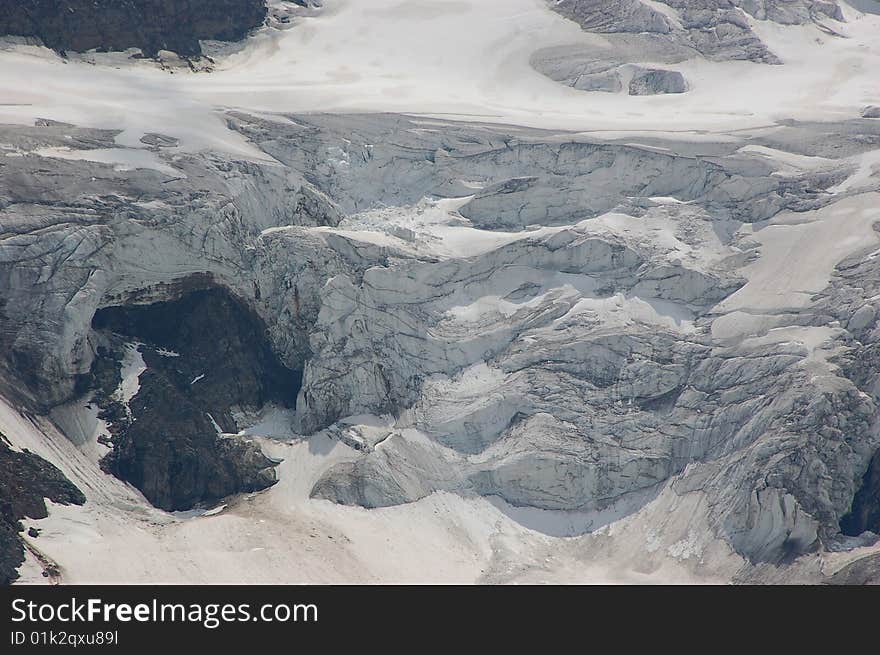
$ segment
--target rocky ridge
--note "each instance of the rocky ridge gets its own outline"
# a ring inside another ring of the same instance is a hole
[[[48,47],[60,52],[72,51],[79,52],[95,49],[102,51],[140,49],[144,56],[153,57],[161,50],[172,51],[183,57],[202,55],[200,40],[238,41],[252,30],[262,25],[267,13],[265,0],[129,0],[122,2],[110,0],[4,0],[0,3],[0,34],[38,38]]]
[[[18,578],[17,569],[24,560],[25,545],[19,533],[25,531],[20,521],[24,518],[41,519],[48,516],[45,498],[57,503],[82,505],[86,500],[81,491],[74,485],[53,465],[37,455],[26,450],[18,451],[12,449],[6,436],[0,433],[0,585],[7,585]],[[32,529],[28,536],[32,539],[38,537],[38,532]]]
[[[704,58],[713,61],[748,61],[765,64],[781,64],[779,57],[762,41],[753,28],[755,21],[785,25],[818,24],[829,33],[834,34],[833,23],[845,20],[843,13],[836,2],[817,0],[778,1],[774,0],[662,0],[655,3],[638,0],[547,0],[551,9],[578,24],[584,31],[602,35],[605,44],[592,47],[552,48],[534,54],[533,63],[537,69],[555,80],[580,90],[615,92],[627,87],[630,95],[644,95],[644,85],[627,81],[632,79],[634,65],[649,61],[658,65],[654,74],[668,79],[662,83],[653,85],[653,93],[683,93],[688,86],[678,71],[661,69],[659,65],[673,65],[692,59]]]
[[[235,493],[262,490],[276,483],[272,460],[266,458],[252,442],[231,436],[239,431],[233,413],[258,410],[270,402],[293,407],[299,387],[299,373],[285,368],[273,355],[263,335],[264,327],[255,316],[220,289],[192,290],[178,300],[145,306],[109,307],[99,311],[92,323],[99,337],[113,343],[122,338],[143,340],[127,346],[128,358],[101,346],[92,367],[90,387],[97,386],[97,401],[112,437],[112,449],[102,463],[106,469],[140,489],[153,505],[168,510],[186,510],[197,504],[210,504]],[[137,376],[136,389],[125,390],[118,372],[127,359],[143,361],[142,370],[128,373],[129,377]],[[98,378],[107,367],[118,373],[103,388]]]

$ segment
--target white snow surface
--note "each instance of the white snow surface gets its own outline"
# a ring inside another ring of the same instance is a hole
[[[813,296],[827,286],[835,266],[847,256],[880,240],[872,226],[877,220],[877,208],[880,204],[880,194],[869,193],[849,197],[818,210],[798,213],[785,212],[764,223],[744,225],[741,230],[760,243],[760,257],[742,271],[749,283],[717,305],[716,311],[725,313],[734,311],[756,313],[772,309],[795,309],[809,306]],[[713,331],[722,327],[717,319],[713,325]]]
[[[82,160],[102,163],[113,164],[116,171],[125,171],[142,168],[155,170],[176,177],[185,177],[182,172],[163,162],[154,152],[129,148],[114,148],[75,150],[65,147],[48,147],[35,150],[34,154],[44,157],[52,157],[70,160]]]
[[[356,457],[355,451],[321,432],[309,439],[284,442],[258,437],[266,454],[284,460],[278,469],[280,482],[264,492],[234,498],[208,510],[168,514],[151,506],[137,490],[100,470],[91,440],[77,447],[46,420],[30,421],[0,398],[0,430],[11,438],[14,448],[26,448],[56,464],[88,497],[84,507],[48,503],[50,517],[40,520],[24,519],[26,527],[35,526],[42,531],[38,539],[23,537],[49,561],[59,564],[63,583],[503,583],[683,583],[724,581],[742,562],[719,542],[700,543],[696,550],[722,549],[712,557],[713,566],[696,566],[695,558],[662,556],[655,560],[644,557],[650,523],[641,523],[632,515],[615,524],[616,536],[608,534],[608,521],[618,517],[614,508],[596,514],[514,509],[499,500],[438,492],[416,502],[400,506],[369,510],[308,498],[309,491],[321,473],[335,463]],[[18,583],[46,583],[38,563],[29,553]],[[660,496],[647,506],[652,515],[667,515],[656,503],[676,502],[672,495]],[[576,537],[550,536],[573,533],[604,525],[596,534]],[[138,558],[119,558],[119,552],[138,552]],[[664,535],[675,535],[677,531],[664,527]],[[694,516],[687,523],[693,527],[700,520]]]
[[[546,47],[596,43],[602,36],[582,32],[577,25],[550,11],[543,0],[326,0],[324,10],[298,19],[292,30],[265,29],[221,60],[210,74],[178,69],[172,74],[147,62],[134,62],[116,54],[75,57],[65,61],[44,48],[9,42],[0,50],[0,122],[29,123],[40,116],[86,126],[123,130],[116,140],[121,147],[138,148],[141,135],[155,131],[181,139],[179,150],[215,149],[264,161],[268,158],[225,127],[220,111],[233,108],[260,113],[389,111],[591,132],[599,134],[669,132],[700,138],[728,130],[766,126],[780,119],[827,120],[851,118],[877,98],[876,70],[880,67],[880,15],[862,13],[844,4],[847,23],[830,21],[840,37],[830,36],[815,26],[783,26],[765,21],[752,21],[755,31],[786,64],[781,66],[693,59],[678,65],[691,85],[689,93],[635,98],[616,94],[587,94],[554,82],[530,67],[531,55]]]
[[[127,405],[138,392],[140,388],[139,376],[146,370],[146,366],[139,348],[139,344],[126,344],[123,356],[121,373],[122,381],[120,386],[116,393],[123,404]]]

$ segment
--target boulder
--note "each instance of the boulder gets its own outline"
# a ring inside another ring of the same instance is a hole
[[[659,69],[637,69],[630,81],[628,88],[629,95],[639,96],[665,94],[674,94],[683,93],[688,90],[687,84],[681,72]]]

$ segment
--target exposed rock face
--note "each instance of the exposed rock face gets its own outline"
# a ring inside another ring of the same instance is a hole
[[[878,451],[871,460],[862,481],[861,487],[854,498],[850,513],[841,519],[841,530],[844,534],[857,536],[866,531],[871,531],[880,535],[880,451]]]
[[[571,85],[578,90],[591,91],[597,91],[613,93],[619,92],[623,87],[620,73],[616,71],[593,73],[592,74],[580,72]]]
[[[277,167],[259,167],[250,163],[183,157],[175,162],[176,169],[116,171],[112,165],[31,155],[6,158],[0,170],[0,230],[7,240],[0,261],[3,314],[0,318],[0,347],[4,361],[26,385],[8,389],[42,411],[73,396],[78,377],[89,372],[94,354],[87,337],[94,314],[100,307],[173,300],[190,290],[197,273],[213,287],[224,287],[248,303],[268,327],[270,340],[286,365],[298,371],[309,349],[305,326],[317,314],[318,268],[323,279],[325,263],[317,234],[289,241],[284,234],[261,236],[262,229],[289,224],[334,225],[340,218],[333,204],[298,173]],[[15,131],[15,143],[28,151],[63,145],[73,149],[114,148],[112,132],[83,130],[53,125]],[[51,267],[64,261],[79,263],[60,274]],[[31,251],[34,259],[19,260],[24,251]],[[45,225],[47,232],[34,231]]]
[[[829,581],[829,584],[840,585],[876,585],[880,584],[880,556],[876,555],[871,555],[857,560],[834,574]]]
[[[221,288],[190,291],[178,299],[154,304],[108,307],[98,311],[93,321],[93,328],[145,342],[154,347],[143,351],[148,370],[163,369],[167,376],[175,376],[174,384],[185,382],[189,388],[188,397],[212,416],[222,429],[230,432],[236,427],[229,409],[233,407],[259,407],[268,402],[277,402],[293,408],[301,383],[301,373],[283,366],[271,350],[265,332],[265,326],[256,314]],[[156,347],[175,352],[177,356],[163,356]],[[191,383],[197,377],[199,384]]]
[[[200,503],[211,503],[234,493],[256,491],[266,488],[277,482],[272,467],[275,463],[265,457],[255,445],[219,435],[205,412],[186,397],[182,390],[160,374],[146,374],[132,410],[134,422],[114,438],[114,448],[106,461],[107,469],[140,489],[151,503],[160,508],[170,510],[189,509]]]
[[[19,521],[23,518],[41,519],[48,515],[44,498],[48,498],[57,503],[82,505],[85,501],[83,494],[53,465],[33,453],[13,451],[7,444],[5,436],[0,433],[0,585],[6,585],[18,578],[17,569],[24,560],[24,548],[18,533],[24,530]]]
[[[802,24],[824,19],[843,20],[843,14],[836,3],[812,0],[766,0],[662,0],[651,5],[635,0],[564,0],[550,3],[552,9],[578,23],[586,31],[605,33],[655,34],[668,35],[667,43],[690,47],[712,59],[746,59],[768,63],[778,63],[778,59],[768,51],[749,26],[749,18],[771,21],[785,25]]]
[[[751,29],[750,20],[770,21],[784,25],[796,25],[830,20],[841,21],[845,19],[837,3],[812,0],[664,0],[648,3],[637,0],[551,0],[547,3],[555,11],[580,25],[585,31],[602,34],[607,46],[548,49],[535,55],[533,63],[536,68],[553,79],[581,90],[613,91],[614,87],[606,82],[607,76],[619,74],[627,64],[646,62],[671,64],[702,56],[713,61],[741,60],[777,65],[780,61]],[[683,82],[667,75],[665,81],[655,75],[657,85],[681,90],[656,90],[649,93],[682,93],[685,89]],[[651,87],[636,82],[636,93],[630,85],[631,95],[646,95],[639,90]]]
[[[673,25],[667,17],[639,0],[561,0],[551,4],[552,8],[559,13],[579,23],[584,30],[601,33],[640,32],[667,34],[672,31]]]
[[[200,160],[190,178],[185,171],[194,160],[181,159],[178,176],[150,169],[122,173],[107,165],[29,155],[3,161],[0,208],[8,256],[27,240],[36,248],[33,268],[13,254],[3,267],[2,318],[3,369],[16,371],[3,376],[3,392],[41,411],[96,386],[115,389],[120,378],[116,361],[92,369],[99,344],[89,325],[98,308],[175,301],[192,292],[223,287],[250,306],[231,311],[226,301],[212,307],[190,308],[199,321],[180,333],[180,304],[165,311],[164,322],[138,327],[150,338],[183,348],[195,347],[189,366],[213,366],[220,375],[206,378],[193,396],[186,387],[206,369],[184,372],[162,368],[163,358],[156,356],[142,383],[145,400],[132,408],[132,415],[144,414],[149,420],[122,434],[110,468],[142,489],[158,506],[180,509],[242,490],[261,489],[274,482],[273,464],[252,445],[219,437],[207,411],[223,429],[234,431],[229,410],[233,405],[254,406],[271,399],[291,403],[299,388],[299,378],[276,362],[265,343],[267,338],[292,371],[299,371],[309,346],[304,328],[317,311],[314,297],[320,287],[308,270],[325,264],[314,237],[297,238],[289,250],[285,236],[268,237],[269,248],[262,245],[261,229],[294,221],[308,223],[312,211],[316,225],[339,221],[332,204],[301,178],[275,167],[262,169],[246,162],[215,161],[217,168]],[[22,138],[16,142],[28,150],[65,142],[71,147],[113,147],[112,132],[80,130],[49,122],[31,132],[15,130]],[[255,320],[236,322],[243,312],[274,317],[254,333]],[[49,269],[68,256],[79,263],[59,275]],[[47,324],[33,312],[56,314]],[[41,223],[55,235],[39,235]]]
[[[145,306],[111,307],[98,311],[93,323],[97,329],[149,343],[139,348],[145,365],[137,390],[120,412],[118,406],[105,404],[105,416],[111,420],[114,447],[104,463],[108,470],[139,488],[155,506],[170,510],[188,509],[199,503],[213,502],[233,493],[262,490],[276,482],[272,463],[254,444],[217,433],[238,431],[232,413],[236,409],[258,409],[269,401],[293,406],[300,386],[300,372],[286,369],[271,352],[260,320],[221,289],[190,292],[178,300]],[[99,357],[93,367],[97,379],[105,363]]]
[[[129,0],[122,2],[115,0],[1,0],[0,5],[0,35],[11,35],[37,37],[48,47],[59,51],[120,50],[139,47],[146,56],[155,56],[159,50],[169,50],[184,56],[201,55],[199,40],[217,40],[234,41],[245,37],[249,31],[261,25],[266,15],[265,0]]]

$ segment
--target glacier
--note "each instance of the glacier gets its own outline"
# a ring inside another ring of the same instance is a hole
[[[201,41],[201,58],[172,53],[54,52],[32,39],[9,35],[0,44],[0,433],[11,449],[45,458],[84,494],[85,505],[47,501],[48,516],[24,518],[22,582],[671,582],[874,582],[880,550],[879,386],[880,122],[877,118],[880,10],[873,1],[393,0],[271,3],[266,23],[239,42]]]

